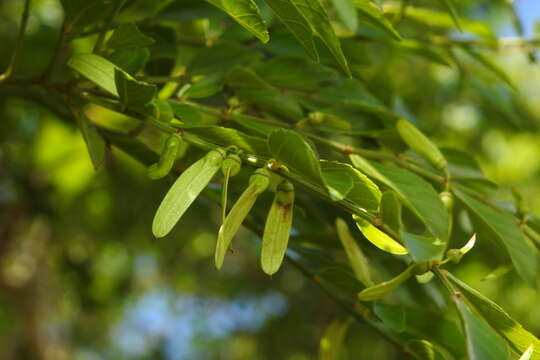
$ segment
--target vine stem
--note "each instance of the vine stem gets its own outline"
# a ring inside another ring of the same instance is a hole
[[[22,44],[28,21],[29,16],[29,12],[31,0],[25,0],[23,10],[21,17],[20,25],[15,47],[14,52],[6,70],[0,77],[0,83],[5,81],[9,79],[13,74],[18,64],[22,48]]]

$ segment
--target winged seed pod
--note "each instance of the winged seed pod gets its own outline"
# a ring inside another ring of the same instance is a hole
[[[294,185],[288,181],[283,181],[278,185],[271,208],[267,216],[262,242],[261,255],[261,265],[263,270],[266,274],[271,275],[278,271],[283,260],[287,247],[293,216],[294,194]]]
[[[165,236],[169,233],[189,207],[207,185],[221,166],[226,154],[223,149],[219,148],[208,152],[207,155],[194,163],[181,174],[169,190],[163,199],[155,215],[152,226],[152,231],[155,237],[159,238]]]
[[[403,141],[413,150],[421,155],[437,168],[442,169],[447,166],[447,161],[436,145],[410,122],[403,118],[399,118],[396,124],[396,128]]]
[[[242,161],[240,157],[236,154],[228,154],[222,164],[221,169],[222,173],[224,177],[224,181],[222,191],[221,203],[222,211],[222,223],[225,221],[227,205],[228,190],[228,186],[229,178],[236,176],[241,169]]]
[[[181,138],[176,134],[172,134],[167,138],[163,149],[161,153],[160,158],[158,162],[150,166],[147,171],[149,178],[154,179],[159,179],[165,177],[169,173],[172,168],[174,164],[181,141]]]
[[[232,239],[235,235],[243,221],[250,211],[259,195],[267,189],[270,181],[270,175],[269,171],[263,168],[261,168],[256,170],[254,174],[250,177],[249,185],[236,202],[227,216],[219,230],[215,254],[215,265],[217,269],[221,268],[227,251]]]
[[[368,261],[366,257],[351,234],[347,224],[342,218],[336,218],[335,222],[338,236],[345,250],[348,259],[356,277],[364,286],[369,286],[373,285],[373,281],[371,279]]]

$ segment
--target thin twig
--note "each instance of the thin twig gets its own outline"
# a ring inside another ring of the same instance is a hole
[[[21,17],[20,25],[15,47],[13,55],[7,68],[4,74],[0,75],[0,83],[5,81],[10,78],[13,74],[19,62],[20,55],[21,53],[23,40],[26,29],[29,16],[30,0],[25,0],[23,11]]]

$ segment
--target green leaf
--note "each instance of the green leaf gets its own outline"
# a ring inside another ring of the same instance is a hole
[[[320,342],[319,360],[338,360],[338,356],[343,342],[348,328],[352,321],[350,318],[343,320],[337,320],[331,323],[325,330]]]
[[[429,231],[436,237],[444,241],[448,238],[448,213],[438,194],[432,186],[419,176],[401,168],[393,167],[373,162],[370,162],[357,155],[349,155],[352,163],[370,177],[379,181],[394,190],[403,202],[419,219],[423,221]]]
[[[368,240],[377,247],[382,250],[394,254],[399,255],[403,255],[408,253],[407,249],[395,240],[374,225],[368,221],[359,217],[353,217],[354,221],[359,229]]]
[[[495,75],[513,89],[515,90],[517,89],[513,81],[503,69],[497,64],[485,55],[479,52],[474,50],[467,47],[462,47],[463,50]]]
[[[406,7],[404,16],[409,20],[425,25],[430,28],[454,29],[455,23],[451,15],[439,11],[411,6],[410,5]],[[460,17],[460,25],[462,30],[479,36],[487,40],[496,41],[496,36],[490,27],[483,22]],[[401,11],[401,7],[396,5],[385,7],[390,13],[396,14]]]
[[[121,0],[108,1],[110,0],[94,0],[90,1],[84,0],[60,0],[61,3],[64,10],[66,29],[69,31],[81,31],[85,26],[102,21],[112,8],[114,4]]]
[[[123,24],[113,32],[113,33],[106,43],[106,47],[110,49],[126,48],[137,47],[146,47],[151,45],[155,43],[154,39],[142,33],[136,25],[132,23]]]
[[[519,359],[520,360],[530,360],[532,357],[534,349],[534,347],[532,344],[521,356]]]
[[[347,224],[342,218],[336,218],[336,223],[335,221],[338,236],[345,250],[348,259],[357,279],[366,287],[373,285],[373,281],[371,279],[369,265],[367,259],[351,234]]]
[[[309,56],[317,62],[319,59],[317,49],[314,42],[312,29],[308,22],[290,0],[264,0],[266,4],[270,7],[277,16],[291,32],[305,49]]]
[[[115,70],[117,69],[115,65],[99,55],[91,54],[74,54],[68,62],[68,66],[109,93],[117,97],[118,95],[115,83]]]
[[[538,253],[536,249],[529,239],[525,237],[510,214],[500,212],[490,207],[458,190],[454,190],[454,194],[470,209],[470,211],[477,215],[485,225],[489,227],[505,247],[509,254],[513,264],[519,275],[533,287],[536,287],[536,279],[538,270],[537,259]]]
[[[178,178],[169,190],[163,199],[154,217],[152,228],[152,232],[156,238],[164,237],[169,233],[192,203],[199,195],[220,168],[225,155],[224,150],[214,150],[209,152],[206,156],[189,166]]]
[[[168,100],[168,101],[172,108],[175,116],[177,118],[181,121],[188,127],[196,126],[201,125],[202,119],[203,119],[201,111],[192,105],[173,100]]]
[[[286,252],[293,218],[294,190],[292,183],[286,181],[278,185],[271,208],[267,216],[262,240],[261,257],[261,265],[263,270],[266,274],[271,275],[278,271],[280,267]]]
[[[407,343],[407,348],[414,357],[418,360],[450,360],[455,358],[446,355],[440,347],[426,340],[412,340]]]
[[[266,142],[261,138],[252,136],[235,129],[217,126],[196,126],[196,127],[187,127],[188,132],[200,136],[205,140],[219,146],[224,146],[234,145],[247,152],[262,156],[266,156],[269,154]]]
[[[252,89],[238,89],[235,93],[240,99],[246,102],[257,105],[264,109],[282,116],[294,121],[297,121],[304,117],[303,111],[296,99],[292,96],[284,94],[276,90],[262,89],[258,90]]]
[[[381,193],[377,185],[366,176],[359,171],[348,164],[335,161],[329,161],[321,160],[320,165],[322,171],[323,179],[331,196],[332,194],[337,198],[347,198],[367,210],[376,212],[378,210],[381,197]]]
[[[398,233],[400,233],[403,227],[402,218],[402,207],[401,203],[393,190],[388,190],[384,192],[383,191],[380,203],[380,215],[384,224],[388,226],[393,230]]]
[[[405,232],[401,232],[401,236],[414,261],[417,262],[423,262],[433,260],[441,260],[445,249],[445,243],[436,238],[429,236],[418,235]]]
[[[216,94],[222,91],[225,82],[225,78],[223,74],[219,72],[215,72],[217,73],[206,75],[201,77],[197,77],[196,79],[183,96],[186,98],[194,98],[192,99],[206,98]]]
[[[236,66],[228,73],[226,81],[227,85],[236,88],[261,89],[275,89],[265,81],[256,73],[252,69],[245,67],[240,66]]]
[[[405,331],[406,327],[406,313],[402,306],[387,305],[380,303],[376,303],[373,308],[375,315],[380,319],[388,326],[397,332],[401,332]]]
[[[339,40],[334,31],[331,24],[326,11],[319,0],[287,0],[294,4],[294,5],[307,21],[319,36],[325,45],[332,54],[347,76],[351,77],[351,73],[341,47]]]
[[[90,156],[93,165],[95,170],[99,169],[101,166],[105,157],[106,149],[106,145],[104,140],[96,128],[81,109],[75,110],[75,115],[80,128]]]
[[[226,253],[229,249],[230,244],[233,238],[236,234],[242,223],[249,213],[259,195],[266,190],[269,184],[269,177],[270,175],[266,169],[258,169],[250,178],[250,184],[241,195],[225,218],[225,220],[219,230],[215,253],[215,265],[218,270],[222,267]]]
[[[515,320],[507,313],[500,306],[449,273],[445,272],[446,277],[459,289],[466,298],[492,327],[498,332],[519,351],[526,351],[530,345],[534,345],[532,360],[536,360],[540,359],[540,340],[534,335],[522,327],[522,325]]]
[[[118,49],[111,53],[108,57],[109,60],[117,66],[127,72],[131,74],[135,74],[144,69],[145,66],[150,57],[150,52],[148,48],[135,48],[124,48]]]
[[[337,79],[337,73],[335,70],[302,58],[288,57],[276,57],[257,66],[256,71],[258,75],[273,86],[298,89],[312,89],[318,87],[319,83],[335,80]]]
[[[353,0],[332,0],[332,4],[337,14],[341,20],[348,30],[352,32],[356,32],[358,27],[358,20]]]
[[[405,271],[390,280],[383,282],[367,288],[360,292],[358,295],[359,300],[364,301],[371,301],[379,299],[386,296],[393,291],[413,275],[416,265],[412,264]]]
[[[144,82],[138,81],[122,70],[116,68],[114,73],[115,79],[115,83],[119,98],[120,104],[123,109],[134,107],[135,108],[141,108],[152,100],[156,92],[156,86]]]
[[[454,295],[453,298],[460,316],[466,337],[468,355],[470,360],[500,359],[505,360],[509,359],[509,350],[507,345],[503,338],[496,332],[479,316],[471,310],[459,296]]]
[[[454,0],[440,0],[446,8],[457,28],[461,30],[460,21],[459,23],[459,18],[454,2]]]
[[[421,56],[429,60],[439,64],[447,66],[451,66],[452,60],[448,54],[443,50],[435,46],[430,45],[423,42],[411,39],[403,39],[399,42],[393,42],[393,45],[400,49],[416,55]]]
[[[354,4],[358,11],[361,17],[372,25],[386,33],[392,37],[397,40],[402,40],[400,35],[393,26],[391,22],[385,17],[381,9],[374,4],[369,0],[354,0]]]
[[[263,43],[267,43],[269,40],[269,35],[256,3],[252,0],[205,0],[208,2],[219,8],[230,16],[236,21],[259,39]]]
[[[216,72],[226,73],[235,66],[249,63],[260,58],[261,54],[249,48],[240,45],[236,43],[230,43],[224,42],[201,50],[189,63],[185,72],[191,75],[203,75],[216,74]],[[219,67],[215,65],[219,63]]]
[[[248,115],[236,113],[230,115],[232,120],[241,126],[247,129],[257,133],[264,136],[264,137],[268,137],[272,131],[276,130],[279,126],[271,124],[265,122],[259,118]]]
[[[324,185],[318,155],[313,147],[306,140],[303,136],[292,130],[281,129],[277,129],[270,134],[267,141],[270,152],[276,160],[284,164],[292,171],[305,177],[316,184]]]

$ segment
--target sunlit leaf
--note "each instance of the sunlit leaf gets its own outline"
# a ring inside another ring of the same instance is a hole
[[[368,221],[359,217],[354,217],[357,226],[365,237],[373,244],[380,249],[387,252],[398,255],[402,255],[408,253],[407,249],[398,242],[392,238],[384,232]]]

